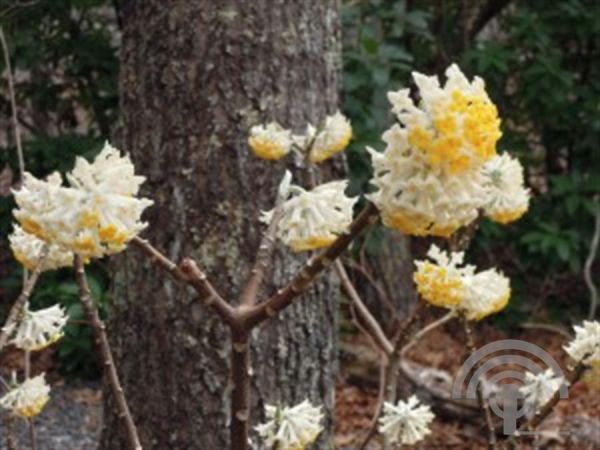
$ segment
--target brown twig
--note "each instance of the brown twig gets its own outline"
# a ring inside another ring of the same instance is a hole
[[[116,401],[119,412],[119,417],[123,420],[126,429],[129,448],[132,450],[142,450],[141,443],[118,376],[106,332],[104,324],[100,318],[96,307],[93,302],[90,291],[85,272],[84,263],[79,255],[75,255],[74,262],[81,303],[85,312],[92,324],[96,342],[102,357],[102,361],[105,375],[108,379],[111,391]]]
[[[478,403],[480,408],[483,412],[485,417],[485,421],[488,433],[488,449],[493,450],[497,444],[496,434],[489,406],[483,392],[482,383],[477,383],[476,391]],[[467,348],[469,353],[469,356],[474,354],[476,350],[472,329],[468,321],[465,317],[462,317],[463,324],[466,337]],[[479,368],[479,360],[474,366],[472,370],[475,371]]]
[[[410,341],[406,345],[402,347],[401,352],[402,357],[426,335],[435,329],[443,325],[455,317],[456,317],[456,313],[453,309],[439,319],[429,324],[414,335]]]
[[[177,280],[187,282],[188,280],[187,276],[179,269],[178,265],[161,253],[146,240],[136,236],[130,241],[145,253],[150,258],[150,262],[158,266],[167,272]]]
[[[31,449],[33,450],[37,450],[37,439],[34,419],[35,418],[31,417],[26,420],[29,432]],[[24,355],[24,363],[25,379],[29,379],[31,375],[31,353],[29,350],[25,350]]]
[[[341,261],[336,260],[334,264],[335,269],[340,279],[342,288],[346,295],[351,299],[352,303],[357,311],[361,323],[366,329],[367,334],[371,337],[377,346],[384,355],[391,355],[394,349],[392,342],[388,338],[379,324],[363,302],[360,296],[354,287]]]
[[[385,305],[389,310],[392,315],[396,315],[397,312],[392,302],[387,294],[381,285],[375,280],[374,276],[370,273],[368,269],[361,264],[350,258],[344,259],[344,264],[349,267],[349,268],[358,272],[362,275],[377,293],[378,296]]]
[[[387,383],[387,369],[389,361],[387,355],[382,355],[380,360],[379,375],[379,379],[378,396],[374,414],[373,414],[370,426],[358,449],[359,450],[365,450],[368,444],[375,434],[376,434],[379,417],[381,414],[385,400],[385,395]]]
[[[287,286],[280,290],[268,300],[242,312],[241,317],[246,327],[253,328],[276,314],[291,304],[295,298],[305,290],[313,281],[319,275],[328,267],[344,252],[359,233],[367,226],[375,222],[378,216],[376,207],[370,202],[352,223],[347,233],[341,235],[324,251],[316,257],[308,261]]]
[[[253,306],[256,302],[259,288],[270,263],[273,250],[276,239],[276,232],[283,213],[281,205],[282,199],[279,194],[267,229],[262,238],[257,251],[255,261],[248,280],[243,289],[239,301],[240,305]]]
[[[236,311],[216,290],[209,281],[206,275],[191,258],[184,258],[180,264],[178,265],[161,253],[147,241],[136,236],[131,242],[144,252],[148,256],[152,262],[170,274],[175,279],[186,283],[193,287],[198,293],[202,301],[211,308],[225,320],[230,325],[235,322]]]
[[[35,285],[41,273],[41,269],[48,253],[48,248],[44,247],[41,252],[38,264],[24,284],[21,293],[11,308],[5,323],[4,327],[0,329],[0,352],[6,346],[9,337],[8,328],[20,319],[23,309],[30,296]]]
[[[37,450],[37,436],[34,419],[32,418],[28,418],[27,421],[30,439],[30,443],[31,447],[32,450]]]

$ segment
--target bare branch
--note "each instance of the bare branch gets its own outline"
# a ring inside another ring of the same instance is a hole
[[[17,110],[15,91],[11,65],[9,51],[5,36],[2,28],[0,25],[0,43],[2,47],[4,56],[4,60],[7,72],[8,84],[11,105],[13,126],[19,166],[20,177],[20,181],[23,182],[25,169],[24,156],[21,140]]]
[[[200,270],[195,261],[190,258],[185,258],[180,265],[180,269],[187,278],[190,285],[196,289],[205,305],[210,307],[223,318],[225,322],[232,326],[238,322],[238,314],[235,309],[224,300],[208,280],[206,274]]]
[[[189,258],[185,258],[179,266],[161,253],[148,242],[136,236],[131,242],[144,252],[150,259],[152,263],[169,273],[172,277],[179,281],[187,283],[197,291],[205,304],[214,310],[230,325],[234,323],[236,314],[235,309],[225,301],[208,280],[206,274],[200,270],[195,261]]]
[[[394,349],[393,345],[387,337],[379,324],[363,302],[353,285],[342,263],[336,259],[334,265],[341,282],[342,288],[346,294],[351,300],[359,315],[359,319],[369,335],[383,354],[388,356],[391,355]]]
[[[387,365],[388,361],[387,357],[383,356],[381,358],[379,370],[379,378],[378,397],[377,402],[370,426],[362,442],[358,448],[358,450],[365,450],[370,441],[376,433],[379,417],[383,409],[383,405],[385,400],[385,394],[387,382]]]
[[[251,328],[265,321],[290,305],[297,296],[302,293],[323,270],[330,266],[348,247],[358,234],[367,226],[375,222],[378,216],[376,207],[369,203],[350,226],[349,232],[341,235],[334,241],[332,245],[316,257],[308,261],[287,286],[279,291],[266,301],[242,312],[241,318],[245,323],[246,327]]]
[[[596,256],[600,240],[600,209],[596,212],[595,219],[595,227],[593,237],[590,246],[589,253],[584,266],[584,276],[585,282],[590,292],[590,304],[588,318],[592,321],[595,317],[598,304],[598,291],[592,279],[592,269]]]
[[[250,273],[250,277],[244,287],[240,296],[240,305],[251,306],[255,304],[257,299],[258,291],[271,260],[273,250],[276,239],[277,228],[281,219],[283,212],[281,206],[282,200],[279,194],[274,208],[271,219],[257,250],[255,262]]]
[[[490,408],[483,392],[482,383],[477,383],[476,393],[480,409],[484,412],[485,421],[488,433],[488,449],[492,450],[496,448],[497,442],[495,428],[492,419]],[[471,327],[468,321],[465,317],[462,317],[463,324],[466,335],[467,347],[470,355],[472,355],[476,352],[476,348]],[[479,362],[477,362],[472,370],[475,371],[479,368]]]
[[[453,310],[443,316],[439,319],[429,324],[414,335],[410,341],[401,349],[401,355],[403,356],[413,347],[426,335],[435,329],[441,326],[456,317],[457,313]]]
[[[187,282],[188,281],[187,277],[179,268],[177,264],[169,259],[161,253],[146,240],[145,240],[137,236],[130,241],[145,253],[150,258],[151,262],[169,273],[173,277],[178,280]]]
[[[472,41],[477,35],[487,24],[492,19],[502,12],[502,10],[508,6],[511,0],[488,0],[480,11],[472,25],[467,32],[468,42]]]
[[[142,450],[142,448],[136,428],[119,379],[110,347],[107,336],[104,324],[100,318],[96,307],[93,302],[90,291],[85,272],[84,263],[79,255],[75,255],[74,261],[77,281],[79,286],[79,291],[81,303],[85,312],[92,324],[93,329],[97,345],[102,357],[102,361],[105,375],[108,379],[112,393],[116,401],[119,412],[119,417],[123,419],[126,429],[129,448],[132,450]]]

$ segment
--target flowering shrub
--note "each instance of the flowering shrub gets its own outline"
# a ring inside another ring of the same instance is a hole
[[[222,296],[194,260],[185,257],[178,265],[138,236],[149,225],[140,218],[153,201],[137,196],[144,178],[136,174],[131,159],[107,143],[92,163],[80,158],[65,177],[56,172],[43,181],[26,173],[21,188],[13,193],[17,204],[14,215],[19,224],[10,239],[15,258],[31,271],[0,335],[0,350],[9,342],[25,350],[25,358],[61,338],[67,318],[59,306],[31,312],[27,301],[42,271],[73,265],[78,283],[81,304],[93,328],[106,375],[127,429],[129,448],[142,449],[135,424],[118,377],[104,327],[91,297],[84,266],[93,259],[122,252],[131,244],[176,280],[192,286],[231,331],[231,450],[247,450],[251,422],[249,334],[291,304],[318,275],[333,265],[369,325],[367,330],[385,358],[393,359],[402,354],[402,339],[391,342],[361,303],[338,258],[361,232],[380,218],[384,225],[409,235],[452,237],[484,216],[503,224],[519,219],[529,207],[529,197],[519,162],[506,154],[497,155],[496,143],[501,135],[499,113],[487,94],[481,78],[469,81],[455,64],[446,70],[447,80],[442,88],[437,78],[414,73],[420,100],[415,103],[406,89],[388,94],[398,121],[382,136],[387,145],[383,154],[370,149],[375,170],[372,183],[376,190],[366,197],[371,202],[354,218],[353,210],[358,198],[346,196],[347,180],[319,182],[319,164],[344,150],[352,137],[351,125],[340,112],[325,118],[319,126],[307,125],[305,134],[297,134],[275,123],[252,126],[247,143],[256,156],[269,161],[290,157],[311,176],[305,187],[292,183],[291,172],[285,172],[272,209],[261,216],[267,227],[256,257],[256,263],[236,307]],[[414,280],[424,302],[451,310],[451,316],[462,320],[470,338],[470,321],[480,320],[504,308],[510,299],[510,280],[495,269],[477,271],[448,240],[448,251],[432,246],[427,256],[433,261],[417,261]],[[254,428],[267,446],[279,450],[304,450],[314,443],[321,431],[322,411],[308,401],[292,406],[266,406],[267,422]],[[413,445],[428,435],[434,416],[429,407],[413,397],[384,403],[373,420],[390,443]],[[276,238],[295,252],[319,250],[288,284],[267,299],[256,298]],[[22,383],[14,379],[0,400],[0,405],[18,417],[31,418],[40,413],[49,398],[49,388],[41,375],[33,378],[27,369]],[[538,414],[534,420],[540,422],[558,400],[557,389],[563,382],[546,373],[528,376],[522,392]],[[600,351],[600,323],[586,322],[566,349],[579,367],[597,362]],[[496,433],[488,421],[490,443]],[[482,400],[479,407],[488,415],[486,402]]]

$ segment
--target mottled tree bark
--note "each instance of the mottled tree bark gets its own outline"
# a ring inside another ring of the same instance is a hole
[[[250,154],[245,140],[250,126],[273,119],[298,131],[336,109],[339,60],[338,0],[240,0],[222,1],[204,0],[124,1],[121,13],[123,23],[120,146],[130,152],[138,170],[148,178],[143,192],[156,201],[146,218],[151,225],[143,235],[175,261],[185,254],[195,258],[226,298],[235,298],[250,270],[262,228],[257,222],[260,210],[270,209],[285,165],[258,160]],[[109,330],[123,384],[145,449],[188,449],[221,450],[227,449],[230,383],[228,379],[229,334],[217,317],[198,302],[192,303],[195,294],[167,277],[132,248],[117,259]],[[252,334],[252,425],[263,419],[263,403],[296,403],[307,397],[333,411],[337,286],[325,276],[294,305]],[[272,279],[261,292],[269,295],[298,269],[302,259],[278,248],[274,256]],[[123,432],[108,397],[103,449],[125,449]],[[325,431],[316,448],[325,449],[331,434]]]

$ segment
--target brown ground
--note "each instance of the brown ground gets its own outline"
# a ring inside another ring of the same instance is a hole
[[[588,371],[582,380],[569,391],[569,399],[561,401],[552,415],[547,418],[540,429],[548,431],[539,441],[538,448],[551,449],[600,449],[600,374]],[[377,400],[377,389],[372,387],[373,373],[366,375],[363,382],[356,376],[354,368],[343,365],[340,379],[337,387],[336,424],[336,444],[339,449],[355,449],[369,428]],[[410,359],[421,364],[455,373],[468,355],[464,344],[462,331],[452,323],[441,329],[432,331],[409,355]],[[432,427],[433,433],[420,444],[405,448],[424,449],[486,449],[486,440],[481,425],[466,423],[458,419],[436,419]],[[569,363],[562,347],[566,338],[557,333],[535,329],[509,334],[491,326],[479,326],[476,331],[477,344],[482,345],[496,340],[510,338],[524,340],[538,345],[552,355],[563,368]],[[356,334],[343,338],[352,342],[352,348],[369,345],[364,338]],[[377,435],[368,448],[373,450],[382,448]],[[568,435],[557,434],[555,430],[571,433]],[[535,448],[522,443],[519,448]]]

